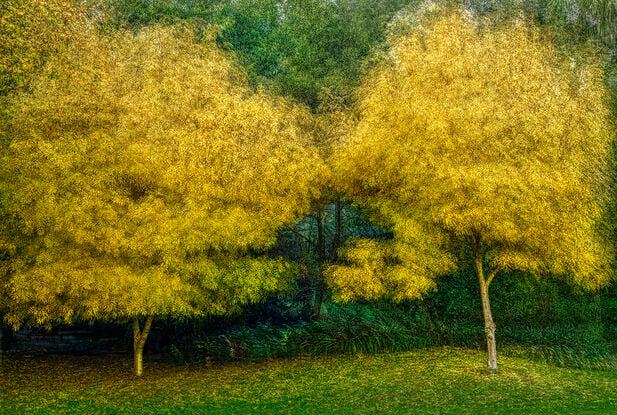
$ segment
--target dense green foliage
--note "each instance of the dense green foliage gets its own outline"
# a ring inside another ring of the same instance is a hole
[[[206,24],[214,24],[220,27],[219,42],[236,53],[252,75],[254,83],[264,83],[284,95],[292,96],[314,108],[318,107],[321,94],[335,94],[349,101],[362,73],[363,60],[384,40],[388,21],[402,7],[416,1],[404,0],[345,0],[335,1],[313,0],[250,0],[244,1],[218,0],[213,2],[172,0],[115,0],[115,24],[125,22],[133,27],[155,23],[187,23],[202,31]]]
[[[301,307],[302,303],[282,301],[251,307],[235,319],[192,320],[172,323],[159,329],[171,334],[158,349],[170,352],[177,362],[203,362],[213,360],[259,360],[306,355],[386,352],[408,350],[434,345],[450,345],[477,349],[482,347],[484,331],[475,277],[471,269],[463,269],[456,274],[439,280],[437,291],[428,294],[423,300],[398,304],[386,302],[351,304],[329,303],[325,305],[321,320],[309,322],[298,320],[300,316],[289,311]],[[492,304],[498,316],[499,334],[505,355],[523,356],[563,366],[605,369],[616,367],[612,355],[616,338],[614,328],[614,295],[605,290],[599,293],[587,293],[556,278],[540,280],[530,274],[518,273],[495,281],[496,290]]]

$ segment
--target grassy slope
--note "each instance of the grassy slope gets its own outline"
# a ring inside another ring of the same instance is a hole
[[[617,414],[617,372],[564,369],[516,358],[501,357],[501,373],[494,376],[483,374],[484,353],[459,349],[437,348],[404,353],[367,356],[352,356],[283,360],[252,364],[248,363],[214,365],[207,368],[187,368],[146,361],[146,376],[135,381],[130,374],[130,362],[125,356],[83,357],[49,356],[41,358],[20,358],[5,362],[0,379],[0,414],[30,413],[190,413],[225,414],[261,413],[272,414],[371,414],[375,413],[478,414],[486,413],[513,414]]]

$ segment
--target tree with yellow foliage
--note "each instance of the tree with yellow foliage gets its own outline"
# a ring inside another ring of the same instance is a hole
[[[0,152],[7,142],[6,133],[3,128],[7,116],[8,96],[12,93],[26,89],[31,79],[44,64],[47,57],[54,53],[66,43],[80,40],[87,25],[86,12],[84,6],[70,0],[3,0],[0,6]],[[2,340],[0,347],[0,362],[4,347],[9,347],[13,332],[3,322],[4,284],[14,252],[14,240],[19,234],[14,218],[6,211],[4,204],[6,199],[4,189],[0,186],[0,333]]]
[[[9,280],[10,308],[6,319],[16,327],[23,323],[45,325],[57,321],[71,322],[80,319],[133,319],[136,375],[142,374],[142,350],[154,316],[225,314],[282,287],[288,270],[284,261],[259,255],[274,243],[278,228],[305,213],[316,192],[314,177],[322,167],[306,130],[308,112],[262,91],[250,91],[245,74],[209,39],[197,43],[191,33],[173,29],[151,28],[134,35],[123,32],[109,39],[93,35],[86,48],[80,43],[70,44],[65,52],[51,58],[40,76],[33,81],[31,94],[23,94],[14,99],[11,117],[9,150],[2,161],[2,185],[8,189],[10,211],[20,220],[25,236]]]
[[[85,10],[72,0],[4,0],[0,9],[0,96],[26,86],[31,78],[42,65],[46,57],[60,48],[64,44],[80,37],[80,33],[84,28],[86,21]]]
[[[519,21],[493,30],[482,28],[469,13],[445,12],[414,31],[392,38],[390,54],[367,78],[360,94],[358,127],[339,145],[334,167],[342,189],[373,210],[377,221],[392,231],[392,240],[357,240],[345,250],[347,265],[330,267],[328,280],[340,299],[388,297],[397,300],[420,298],[424,292],[435,287],[435,277],[454,271],[461,251],[471,256],[477,273],[485,322],[489,372],[497,369],[495,329],[489,298],[490,282],[504,270],[526,270],[537,274],[554,273],[566,275],[585,288],[596,288],[608,279],[609,249],[597,230],[603,211],[611,132],[605,94],[598,66],[580,67],[559,57],[549,41],[535,28]]]

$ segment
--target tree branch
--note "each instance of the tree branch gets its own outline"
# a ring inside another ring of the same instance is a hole
[[[142,331],[140,337],[140,342],[142,345],[145,344],[147,338],[150,330],[153,319],[153,315],[149,315],[146,319],[143,330]]]
[[[499,271],[503,269],[502,267],[498,266],[491,271],[487,279],[487,286],[490,286],[491,283],[494,278]]]
[[[313,247],[317,246],[316,245],[316,243],[306,236],[304,235],[300,232],[290,227],[285,227],[284,230],[286,230],[292,233],[301,238],[306,242]]]
[[[153,315],[148,315],[146,319],[143,329],[140,330],[139,322],[138,318],[133,318],[133,343],[134,349],[142,347],[145,343],[149,333],[153,319]]]

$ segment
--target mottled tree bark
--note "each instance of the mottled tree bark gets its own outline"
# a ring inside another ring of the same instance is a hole
[[[136,376],[142,376],[143,372],[143,350],[152,324],[153,316],[147,316],[143,329],[140,330],[139,318],[134,318],[133,323],[133,341],[134,363],[134,372]]]
[[[490,303],[489,290],[490,284],[500,268],[494,268],[486,279],[485,277],[480,237],[473,236],[471,241],[474,263],[476,269],[479,282],[482,308],[484,319],[484,327],[487,344],[488,361],[487,362],[487,371],[490,373],[496,373],[498,369],[497,362],[496,333],[496,325],[493,319]]]

